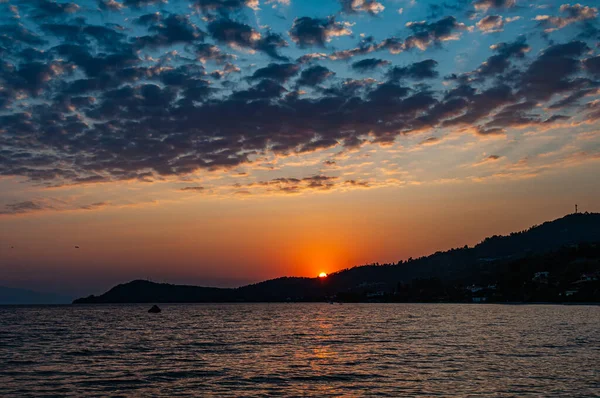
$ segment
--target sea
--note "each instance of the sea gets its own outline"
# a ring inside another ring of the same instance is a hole
[[[357,397],[361,396],[526,397],[600,397],[600,306],[449,304],[375,304],[284,303],[280,304],[163,304],[159,314],[148,314],[149,305],[0,306],[0,397],[56,396],[124,396],[145,397],[160,396],[255,397],[274,396]]]

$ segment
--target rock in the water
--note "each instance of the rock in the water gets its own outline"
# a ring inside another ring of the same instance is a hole
[[[150,313],[160,313],[161,311],[161,310],[157,305],[153,305],[148,311]]]

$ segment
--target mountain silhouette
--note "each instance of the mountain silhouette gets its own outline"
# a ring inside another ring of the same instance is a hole
[[[391,264],[375,264],[359,266],[329,274],[327,278],[283,277],[237,288],[220,288],[178,285],[138,280],[116,286],[101,295],[77,299],[73,303],[142,303],[225,302],[320,301],[334,298],[341,301],[399,301],[470,301],[476,289],[466,287],[477,284],[495,286],[487,299],[523,301],[538,298],[548,301],[565,301],[565,297],[590,301],[600,300],[600,289],[596,289],[597,281],[596,276],[600,270],[600,213],[577,213],[505,236],[493,236],[470,248],[466,246],[418,258]],[[551,268],[551,283],[541,284],[531,282],[539,272],[548,272]],[[589,283],[576,285],[581,275],[588,275]]]

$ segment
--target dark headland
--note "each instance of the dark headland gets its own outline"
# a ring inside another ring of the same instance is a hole
[[[370,264],[342,270],[323,278],[283,277],[237,288],[220,288],[177,285],[138,280],[116,286],[100,296],[91,296],[75,300],[74,304],[111,303],[182,303],[205,302],[277,302],[300,301],[381,302],[600,302],[600,213],[577,213],[508,235],[488,237],[473,247],[461,247],[423,257],[390,264]]]

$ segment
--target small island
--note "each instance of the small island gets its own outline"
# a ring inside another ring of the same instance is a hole
[[[153,305],[148,311],[148,313],[160,313],[162,311],[157,305]]]

